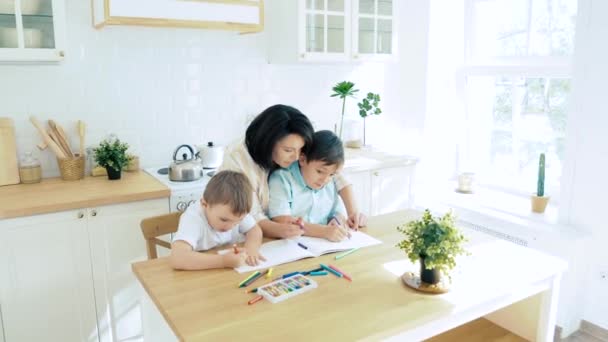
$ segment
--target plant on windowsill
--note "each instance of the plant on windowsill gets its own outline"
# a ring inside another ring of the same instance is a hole
[[[379,107],[380,98],[379,94],[376,94],[369,92],[366,97],[362,101],[357,104],[359,108],[359,114],[363,119],[363,145],[366,146],[366,117],[373,115],[378,115],[382,113],[382,111]]]
[[[455,225],[455,218],[451,211],[440,217],[433,217],[429,209],[425,209],[421,219],[411,221],[397,227],[397,230],[405,235],[405,239],[399,242],[396,246],[405,252],[410,261],[414,263],[420,261],[420,279],[423,283],[431,285],[438,284],[441,280],[442,275],[447,276],[451,280],[449,271],[456,266],[456,256],[469,253],[463,248],[463,244],[466,240],[464,236]]]
[[[126,152],[129,146],[116,138],[112,138],[101,141],[99,146],[93,149],[95,162],[100,166],[106,168],[108,179],[113,180],[121,179],[121,172],[129,163],[130,159]]]
[[[536,194],[531,196],[532,211],[536,213],[544,213],[550,198],[549,196],[544,196],[545,171],[545,154],[541,152],[539,159],[539,163],[537,185],[537,190]]]
[[[355,84],[351,82],[347,81],[342,81],[332,88],[335,93],[329,96],[334,97],[338,96],[342,101],[342,109],[339,129],[336,133],[341,140],[342,138],[342,134],[344,122],[345,106],[347,96],[348,97],[354,97],[359,90],[354,88]]]

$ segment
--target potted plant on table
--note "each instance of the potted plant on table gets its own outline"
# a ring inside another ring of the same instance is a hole
[[[99,166],[106,168],[108,179],[113,180],[121,179],[121,172],[128,164],[130,159],[127,155],[128,144],[122,142],[118,139],[107,139],[102,141],[98,147],[93,149],[94,153],[94,159]]]
[[[382,113],[382,111],[379,107],[380,98],[379,94],[376,94],[369,92],[366,97],[362,101],[357,104],[359,108],[359,114],[363,119],[363,145],[366,146],[366,125],[365,125],[367,117],[373,115],[378,115]]]
[[[464,236],[455,226],[455,219],[451,211],[440,217],[433,217],[427,208],[420,220],[414,220],[398,227],[397,230],[405,235],[405,239],[398,243],[397,247],[404,251],[409,259],[414,263],[420,261],[420,279],[423,283],[430,284],[436,284],[440,282],[442,274],[449,276],[449,271],[454,268],[456,264],[455,257],[462,254],[468,254],[462,245],[465,240]]]
[[[347,81],[342,81],[332,88],[334,92],[330,97],[334,97],[338,96],[342,101],[342,108],[340,124],[339,131],[336,133],[341,140],[342,138],[342,133],[344,121],[345,107],[346,97],[354,97],[359,90],[354,88],[355,84],[351,82]]]
[[[543,213],[547,206],[550,196],[544,196],[545,169],[545,154],[541,152],[539,159],[539,163],[537,183],[537,190],[536,194],[531,196],[532,207],[532,211],[538,213]]]

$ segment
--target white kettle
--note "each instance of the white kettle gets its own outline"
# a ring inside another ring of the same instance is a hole
[[[224,150],[224,146],[217,146],[212,142],[208,142],[206,146],[202,145],[198,145],[197,148],[199,152],[200,158],[202,159],[202,163],[205,169],[213,169],[218,168],[221,164],[223,160]]]

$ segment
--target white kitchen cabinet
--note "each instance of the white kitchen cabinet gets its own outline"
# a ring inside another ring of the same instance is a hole
[[[373,216],[410,208],[413,203],[413,194],[411,188],[413,177],[413,166],[404,166],[402,167],[394,167],[375,170],[371,171],[371,203],[370,214]]]
[[[258,32],[263,30],[264,24],[263,9],[265,0],[157,0],[153,1],[145,0],[93,0],[93,23],[96,28],[101,28],[107,25],[132,25],[178,27],[187,27],[232,30],[243,32]]]
[[[270,36],[268,49],[269,63],[322,62],[334,62],[367,61],[371,60],[382,61],[394,60],[396,49],[396,27],[394,17],[396,1],[390,0],[299,0],[295,1],[267,0],[266,9],[267,30]]]
[[[356,200],[360,211],[369,216],[379,215],[399,210],[410,208],[413,204],[413,197],[412,188],[415,164],[400,166],[375,168],[371,170],[353,172],[346,170],[343,174],[352,185]]]
[[[6,342],[21,341],[115,341],[143,339],[140,302],[141,294],[131,270],[131,262],[146,260],[146,247],[139,225],[142,218],[169,213],[167,198],[112,205],[4,220],[0,221],[0,295],[1,315]]]
[[[66,43],[65,38],[65,11],[64,0],[0,0],[0,62],[19,62],[60,61],[64,59]]]
[[[147,259],[145,242],[139,226],[141,220],[147,217],[168,214],[167,198],[99,207],[88,210],[88,227],[90,239],[91,255],[99,331],[99,341],[120,341],[142,339],[143,335],[141,301],[141,288],[131,270],[131,263]]]
[[[0,221],[0,298],[2,323],[6,342],[25,341],[97,341],[97,329],[88,233],[86,227],[86,210],[72,210],[57,213],[5,220]]]

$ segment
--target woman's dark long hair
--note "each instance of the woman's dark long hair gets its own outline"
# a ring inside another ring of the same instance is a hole
[[[254,161],[261,167],[266,170],[273,170],[276,166],[272,159],[273,150],[277,142],[283,138],[291,134],[296,134],[303,138],[305,144],[301,152],[306,153],[312,142],[314,131],[311,123],[308,118],[297,109],[286,105],[278,104],[267,108],[253,120],[246,130],[245,141],[248,151]]]

